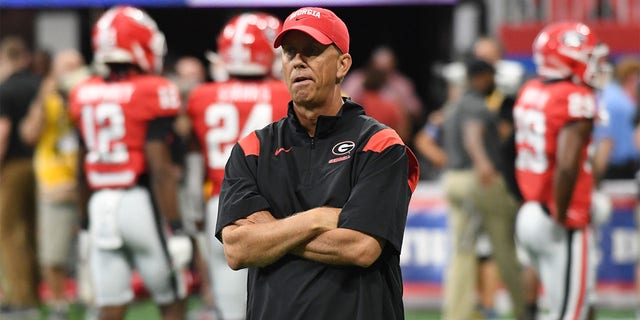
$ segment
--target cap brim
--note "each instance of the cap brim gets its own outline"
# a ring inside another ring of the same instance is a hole
[[[294,26],[290,27],[285,30],[281,31],[277,36],[274,41],[274,48],[277,48],[281,46],[282,39],[287,32],[294,30],[302,31],[310,36],[320,43],[324,45],[328,45],[334,42],[328,37],[321,32],[314,28],[313,27],[301,25],[302,26]]]

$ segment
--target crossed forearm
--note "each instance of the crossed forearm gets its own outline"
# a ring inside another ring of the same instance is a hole
[[[384,241],[380,239],[355,230],[343,228],[338,228],[324,232],[308,242],[295,248],[292,253],[301,257],[311,260],[323,263],[337,265],[354,265],[362,267],[368,267],[378,258],[384,245]]]
[[[225,252],[229,265],[235,269],[254,266],[261,267],[271,264],[286,254],[290,253],[311,260],[327,264],[340,265],[354,265],[364,267],[370,266],[380,255],[385,242],[381,239],[355,230],[337,227],[338,218],[341,210],[337,208],[321,207],[306,211],[284,219],[277,220],[267,211],[257,212],[244,219],[237,220],[234,225],[226,227],[223,231],[223,240],[225,244]]]
[[[293,215],[284,219],[277,220],[266,211],[256,212],[245,219],[241,219],[223,229],[222,235],[227,261],[231,268],[236,269],[248,267],[262,267],[273,263],[295,248],[308,242],[315,237],[326,231],[336,228],[339,212],[338,208],[316,208]]]

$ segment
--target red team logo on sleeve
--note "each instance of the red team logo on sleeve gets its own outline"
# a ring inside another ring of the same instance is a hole
[[[284,149],[286,148],[281,147],[277,149],[274,153],[275,156],[277,156],[282,152],[287,153],[291,151],[292,149],[292,147],[288,148]]]
[[[246,135],[286,116],[288,104],[290,97],[286,87],[282,81],[270,80],[262,82],[232,80],[224,83],[212,83],[203,85],[195,89],[189,98],[187,111],[193,123],[195,133],[205,152],[205,158],[208,174],[213,183],[213,193],[218,195],[224,174],[224,168],[233,147],[237,141]]]

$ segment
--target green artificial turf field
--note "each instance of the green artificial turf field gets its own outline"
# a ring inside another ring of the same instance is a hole
[[[143,300],[133,303],[130,307],[127,315],[126,320],[159,320],[160,316],[157,308],[150,300]],[[636,319],[633,311],[598,310],[596,319],[605,320],[621,319],[630,320]],[[439,311],[406,311],[406,320],[435,320],[441,318]],[[68,320],[84,320],[85,311],[83,306],[78,305],[73,305]],[[195,296],[188,299],[189,310],[194,311],[201,308],[202,303],[199,297]],[[190,317],[186,320],[201,320],[197,317]],[[47,309],[42,309],[43,316],[47,314]]]

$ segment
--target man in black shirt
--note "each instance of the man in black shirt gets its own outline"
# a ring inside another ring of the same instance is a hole
[[[235,145],[227,165],[221,191],[216,236],[223,241],[228,264],[234,269],[249,268],[247,319],[341,319],[382,320],[403,319],[402,282],[399,258],[409,201],[418,179],[417,160],[394,131],[365,115],[362,107],[341,96],[340,84],[353,62],[349,53],[349,37],[346,25],[331,11],[321,8],[303,8],[294,12],[285,20],[283,29],[274,40],[274,47],[281,47],[284,78],[292,99],[287,117],[260,130],[252,132]]]
[[[28,71],[29,61],[29,54],[26,46],[22,39],[7,36],[0,44],[0,60],[7,65],[9,75],[0,85],[0,273],[3,279],[4,304],[0,310],[0,318],[9,317],[28,317],[33,314],[37,315],[37,294],[35,248],[35,180],[32,161],[33,147],[24,143],[20,136],[20,124],[27,114],[29,107],[39,88],[40,78]]]

